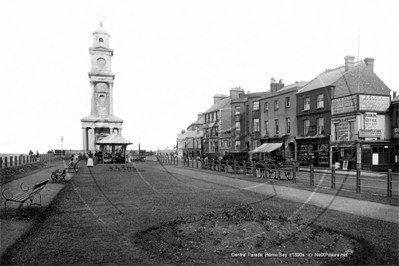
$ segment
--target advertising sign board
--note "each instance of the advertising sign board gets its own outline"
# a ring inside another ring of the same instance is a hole
[[[366,112],[364,117],[365,121],[365,129],[377,129],[377,113],[368,113]]]
[[[337,132],[338,136],[338,140],[346,140],[348,139],[349,131],[349,122],[345,121],[338,123],[338,130]]]
[[[386,96],[366,95],[359,95],[359,110],[372,111],[385,111],[389,108],[390,104],[390,96]]]
[[[357,110],[357,95],[353,95],[349,96],[335,99],[332,100],[331,111],[332,115],[333,115],[352,112]]]
[[[367,138],[382,137],[382,130],[380,129],[359,129],[359,137],[363,138]]]

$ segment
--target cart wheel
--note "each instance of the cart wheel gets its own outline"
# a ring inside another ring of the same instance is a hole
[[[51,175],[52,180],[55,181],[57,180],[57,175],[53,173]]]

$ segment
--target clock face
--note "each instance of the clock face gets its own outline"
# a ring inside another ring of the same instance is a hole
[[[107,61],[103,58],[98,58],[97,61],[98,66],[103,67],[105,66],[106,62]]]

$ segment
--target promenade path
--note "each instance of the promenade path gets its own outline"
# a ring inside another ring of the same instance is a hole
[[[3,216],[0,220],[1,231],[0,244],[0,255],[19,238],[24,233],[28,230],[33,221],[30,219],[12,219],[8,218],[4,220]],[[38,172],[31,174],[19,179],[12,181],[1,186],[1,193],[5,190],[16,191],[20,191],[20,186],[22,182],[24,187],[31,187],[35,184],[47,180],[51,180],[51,173],[57,169],[62,169],[66,167],[63,161],[57,161],[53,162],[46,162],[47,167]],[[41,201],[43,210],[48,207],[51,202],[64,186],[64,183],[57,183],[49,182],[41,192]],[[4,213],[4,202],[5,200],[1,195],[0,200],[0,208],[2,213]],[[7,207],[15,207],[10,211],[13,212],[18,203],[11,202],[7,202]],[[70,179],[73,175],[73,173],[68,173],[66,179]],[[39,199],[36,196],[34,203]],[[25,204],[24,208],[26,208]]]
[[[399,223],[399,207],[367,201],[354,199],[335,195],[320,193],[316,187],[314,191],[303,190],[295,188],[266,183],[258,183],[254,177],[254,181],[250,181],[234,178],[227,176],[214,174],[215,172],[194,171],[189,168],[178,167],[170,165],[163,165],[170,173],[180,174],[194,178],[222,185],[229,186],[233,188],[242,189],[270,196],[274,196],[294,202],[303,203],[303,207],[307,204],[313,205],[324,208],[349,213],[356,215],[395,223]]]

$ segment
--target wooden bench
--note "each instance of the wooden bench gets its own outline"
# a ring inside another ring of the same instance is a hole
[[[17,213],[19,212],[22,206],[26,203],[29,207],[32,205],[37,205],[42,206],[41,201],[41,197],[40,193],[49,181],[50,180],[47,180],[40,183],[35,184],[31,190],[28,186],[27,190],[22,187],[23,185],[23,182],[20,186],[20,187],[22,191],[15,194],[14,194],[10,192],[5,193],[8,189],[4,190],[2,194],[5,199],[5,214],[6,216],[7,208],[7,202],[9,201],[16,202],[20,203]],[[40,196],[39,197],[39,203],[33,203],[33,201],[36,195]],[[29,199],[30,203],[28,201]]]
[[[55,170],[51,175],[51,179],[54,181],[62,181],[67,182],[67,180],[65,179],[67,172],[69,169],[69,167],[65,168],[62,172],[60,169]]]
[[[79,162],[78,160],[75,164],[73,161],[71,161],[67,168],[67,171],[70,172],[70,170],[73,170],[74,174],[75,173],[77,172],[79,167],[78,166],[78,162]]]

